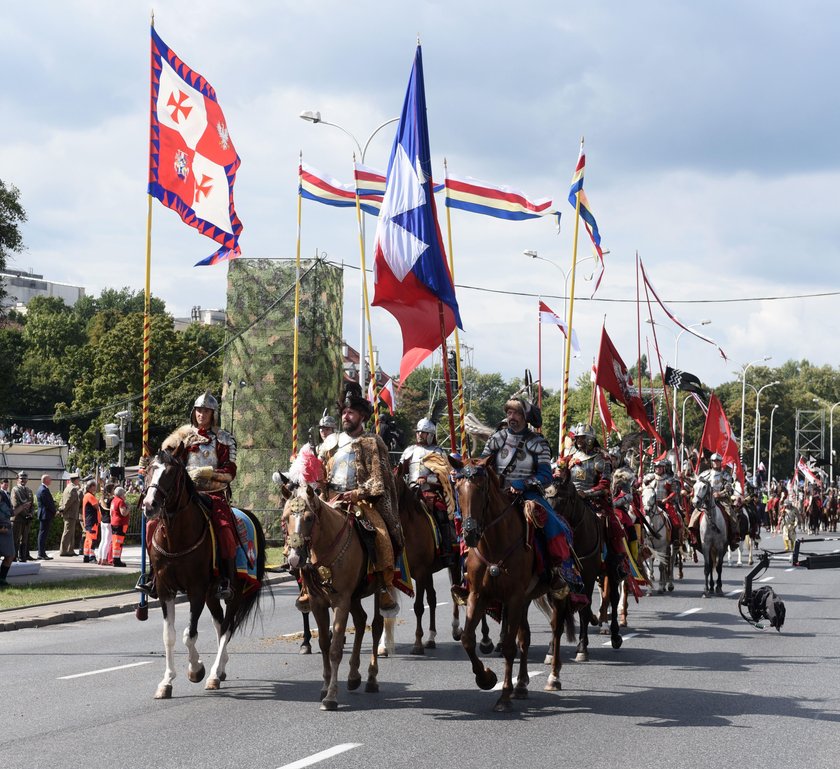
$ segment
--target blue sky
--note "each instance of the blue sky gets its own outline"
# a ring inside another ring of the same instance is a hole
[[[839,288],[840,115],[834,82],[840,63],[835,40],[840,7],[827,2],[586,2],[306,2],[161,0],[155,4],[156,28],[164,40],[215,87],[242,163],[235,191],[245,257],[292,257],[295,252],[297,157],[337,178],[350,181],[353,144],[340,130],[299,120],[301,110],[316,109],[364,142],[371,130],[400,111],[418,34],[422,38],[433,166],[442,177],[444,156],[452,173],[516,187],[536,197],[552,196],[565,215],[559,236],[548,221],[510,223],[453,211],[456,283],[543,296],[557,313],[562,306],[563,271],[571,265],[573,212],[565,201],[582,134],[587,140],[586,188],[609,255],[599,300],[632,300],[635,296],[634,254],[638,250],[659,293],[685,322],[714,321],[704,329],[730,356],[724,363],[714,348],[683,334],[677,363],[712,385],[735,378],[742,363],[772,354],[772,365],[794,357],[835,365],[833,339],[840,331],[837,297],[723,303],[732,299],[830,292]],[[0,178],[19,187],[30,218],[23,231],[28,250],[9,265],[89,289],[144,285],[149,73],[148,3],[91,1],[5,4],[0,19],[6,74],[1,96]],[[536,299],[463,289],[458,292],[466,333],[477,367],[511,377],[536,366]],[[192,305],[225,306],[226,267],[192,268],[214,245],[155,202],[152,289],[175,314],[187,314]],[[589,369],[603,323],[626,360],[636,356],[636,317],[632,301],[586,301],[592,286],[579,278],[574,323],[584,349],[572,376]],[[302,253],[359,265],[353,212],[303,203]],[[396,371],[401,348],[398,327],[389,314],[373,308],[373,334],[385,370]],[[358,341],[358,271],[346,271],[345,334],[352,345]],[[546,386],[560,384],[560,334],[546,329],[543,356]],[[365,161],[384,170],[394,134],[390,126],[373,139]],[[673,364],[675,328],[658,312],[662,353]],[[558,267],[521,256],[529,248]],[[582,238],[579,259],[592,253]]]

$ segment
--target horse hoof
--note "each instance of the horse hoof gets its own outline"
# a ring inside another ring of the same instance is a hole
[[[544,687],[544,691],[561,691],[562,687],[561,683],[559,679],[554,679],[551,675]]]
[[[715,590],[715,595],[717,596],[721,596],[723,595],[723,591],[721,587],[717,587]]]
[[[553,664],[553,655],[549,653],[545,657],[543,665],[549,665]]]
[[[497,683],[497,675],[491,670],[485,667],[484,672],[476,675],[476,683],[481,690],[491,690]]]
[[[223,672],[219,675],[219,680],[223,682],[224,681],[226,680],[226,674],[227,673]]]
[[[188,680],[193,683],[197,683],[203,680],[205,673],[205,668],[203,664],[199,669],[195,671],[188,671]]]
[[[368,680],[365,687],[365,692],[370,693],[379,693],[379,685],[377,681],[373,680]]]
[[[410,651],[411,655],[421,656],[425,654],[425,648],[421,645],[414,645]]]
[[[221,682],[219,678],[209,678],[205,686],[205,690],[219,690]]]
[[[575,657],[575,662],[587,662],[591,659],[587,650],[583,652],[578,652]]]
[[[513,710],[512,703],[508,700],[502,700],[500,699],[495,705],[493,709],[494,712],[509,712]]]
[[[528,699],[528,689],[523,686],[521,687],[517,686],[514,690],[513,695],[512,695],[514,699]]]
[[[601,627],[599,630],[599,634],[602,635],[609,635],[610,633],[609,629],[606,627]]]
[[[674,587],[673,583],[669,583],[667,587],[668,592],[673,592],[674,588]]]
[[[300,646],[299,653],[301,655],[309,655],[312,653],[311,644],[303,644]]]
[[[425,647],[427,649],[436,649],[436,643],[434,640],[430,640],[426,642]]]
[[[159,686],[154,696],[155,699],[171,699],[172,695],[172,685],[163,685]]]
[[[459,628],[457,629],[452,631],[452,636],[453,640],[457,642],[461,640],[463,629]]]
[[[611,645],[614,650],[621,648],[623,641],[621,635],[613,635],[611,638]]]
[[[349,691],[354,691],[360,687],[361,683],[361,675],[357,678],[348,678],[347,687]]]
[[[323,711],[336,711],[338,708],[338,704],[336,700],[324,700],[321,702],[320,709]]]
[[[489,654],[494,651],[494,646],[491,640],[486,642],[483,641],[479,643],[479,648],[482,654]]]
[[[385,645],[383,645],[378,648],[377,652],[377,656],[381,658],[386,658],[389,656],[388,651]]]
[[[619,621],[619,626],[622,627],[627,627],[627,620],[626,616],[620,616]]]

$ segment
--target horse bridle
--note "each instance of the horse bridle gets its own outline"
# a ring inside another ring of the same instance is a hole
[[[353,515],[352,511],[348,511],[345,517],[345,522],[334,540],[330,545],[324,557],[320,558],[318,564],[310,561],[311,550],[310,546],[314,525],[320,520],[317,507],[312,504],[311,509],[313,521],[307,534],[300,534],[300,524],[296,524],[294,532],[287,537],[286,546],[300,551],[301,559],[299,568],[307,565],[329,574],[330,567],[342,557],[351,541]],[[295,496],[286,502],[286,510],[289,514],[302,521],[307,510],[307,505],[303,497]],[[344,536],[344,543],[340,542]]]
[[[170,494],[172,494],[171,499],[176,500],[180,498],[186,484],[186,480],[182,481],[181,477],[176,474],[177,480],[173,495],[173,489],[165,489],[160,483],[151,483],[146,488],[146,496],[149,492],[154,490],[153,499],[159,494],[162,499],[162,509],[168,519],[174,516],[174,512],[170,511],[169,506]],[[170,462],[177,466],[185,467],[182,462],[169,454]],[[169,464],[161,462],[165,469]]]

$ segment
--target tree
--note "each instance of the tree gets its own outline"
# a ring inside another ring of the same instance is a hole
[[[5,271],[7,264],[7,258],[13,253],[20,253],[23,249],[23,242],[19,227],[26,219],[26,213],[19,201],[20,191],[14,186],[7,186],[0,178],[0,271]],[[0,280],[0,319],[3,318],[4,299],[6,294],[2,280]]]

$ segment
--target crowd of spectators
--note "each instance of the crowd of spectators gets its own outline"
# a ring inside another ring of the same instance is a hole
[[[62,445],[66,444],[66,440],[60,435],[52,432],[42,431],[37,431],[33,428],[23,428],[16,424],[12,424],[9,428],[0,424],[0,443],[10,443],[40,445]]]

